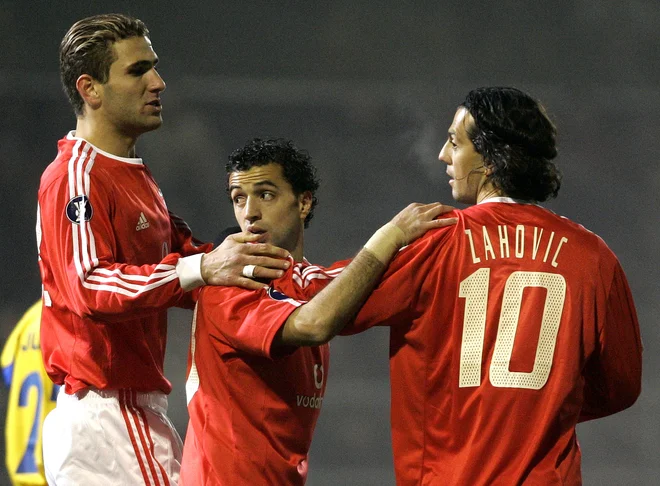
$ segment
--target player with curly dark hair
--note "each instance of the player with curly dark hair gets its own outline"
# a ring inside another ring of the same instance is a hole
[[[311,164],[311,158],[307,151],[298,149],[291,141],[280,138],[268,139],[255,138],[242,147],[237,149],[230,154],[226,169],[228,173],[250,170],[253,166],[261,166],[271,163],[276,163],[281,166],[284,177],[292,187],[294,194],[299,195],[307,191],[312,194],[311,205],[309,212],[305,219],[305,228],[309,227],[309,223],[313,217],[313,213],[318,201],[315,194],[319,187],[316,168]],[[231,191],[228,179],[227,191],[229,195]]]
[[[427,230],[453,224],[453,219],[433,220],[434,216],[452,209],[438,204],[409,206],[376,233],[350,263],[339,262],[328,269],[310,264],[303,256],[303,232],[309,221],[319,183],[309,154],[285,139],[254,139],[229,156],[227,186],[237,222],[244,232],[256,234],[265,241],[290,251],[292,266],[284,276],[269,283],[268,287],[257,292],[227,287],[207,287],[201,291],[193,324],[188,375],[186,387],[190,420],[187,431],[181,474],[181,485],[221,484],[226,485],[304,485],[308,469],[308,455],[314,428],[322,406],[328,376],[329,348],[327,343],[355,314],[398,249]]]
[[[542,202],[557,196],[561,183],[561,174],[552,161],[557,155],[556,142],[556,128],[548,117],[544,108],[540,103],[516,88],[486,87],[471,91],[460,106],[464,107],[471,115],[474,123],[466,127],[466,132],[475,149],[484,159],[484,166],[489,172],[488,179],[496,189],[514,198],[532,201]]]
[[[596,234],[536,204],[558,194],[560,175],[554,164],[556,129],[539,102],[516,88],[489,87],[471,91],[457,110],[438,159],[445,164],[454,199],[473,206],[457,212],[458,225],[430,232],[400,251],[353,323],[341,332],[356,333],[376,325],[390,326],[391,425],[397,485],[440,484],[448,486],[523,485],[581,485],[580,451],[575,431],[576,423],[609,415],[631,406],[640,394],[642,345],[633,299],[624,272],[615,255]]]

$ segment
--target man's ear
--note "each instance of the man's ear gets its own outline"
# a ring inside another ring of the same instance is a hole
[[[298,196],[299,207],[301,218],[304,220],[310,212],[312,208],[313,195],[312,195],[311,191],[305,191]]]
[[[87,74],[83,74],[76,80],[76,89],[86,105],[88,105],[93,111],[101,106],[101,94],[100,83],[91,76]]]

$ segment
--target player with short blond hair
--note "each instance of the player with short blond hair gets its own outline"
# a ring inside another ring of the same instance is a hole
[[[58,142],[58,154],[42,175],[38,198],[37,237],[43,292],[41,343],[46,370],[55,383],[63,386],[54,409],[44,423],[44,461],[49,484],[141,484],[163,486],[178,482],[182,443],[167,416],[167,396],[172,388],[163,371],[167,330],[167,309],[172,306],[194,307],[193,290],[206,284],[238,285],[256,290],[264,285],[241,274],[244,265],[254,265],[253,277],[278,278],[289,265],[286,251],[264,244],[245,245],[258,239],[247,236],[225,242],[214,250],[195,239],[186,223],[169,211],[159,187],[135,149],[138,137],[161,126],[165,83],[156,69],[158,59],[143,21],[121,14],[103,14],[80,20],[69,29],[60,46],[61,81],[76,113],[76,128]]]

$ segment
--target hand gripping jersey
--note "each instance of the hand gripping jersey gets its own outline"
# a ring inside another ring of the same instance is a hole
[[[150,172],[140,159],[120,158],[104,152],[70,133],[58,143],[58,156],[47,168],[41,178],[37,224],[37,234],[44,301],[41,342],[46,369],[54,383],[65,384],[65,391],[70,394],[90,386],[100,389],[130,388],[139,391],[171,391],[171,385],[162,372],[166,339],[166,309],[171,306],[193,307],[192,297],[181,285],[193,287],[201,282],[188,282],[177,265],[186,259],[180,257],[210,250],[210,245],[199,246],[184,221],[168,212],[164,199]]]
[[[323,401],[328,373],[329,359],[329,346],[272,348],[273,340],[291,313],[306,300],[305,295],[315,295],[343,269],[341,264],[328,269],[310,265],[306,260],[290,267],[284,276],[272,282],[268,290],[253,291],[227,287],[205,287],[200,293],[193,324],[188,377],[186,387],[190,419],[185,442],[181,473],[181,485],[231,486],[250,485],[303,485],[307,476],[308,454],[313,432]]]
[[[14,486],[33,485],[46,485],[41,444],[43,419],[55,406],[57,393],[59,386],[53,384],[48,377],[44,368],[39,342],[39,333],[42,303],[39,299],[23,316],[15,327],[4,346],[0,360],[5,384],[9,389],[5,434],[7,471]]]
[[[497,197],[457,213],[458,224],[431,232],[401,251],[347,333],[358,332],[375,325],[390,326],[391,416],[393,447],[397,485],[503,485],[581,485],[580,456],[575,427],[578,422],[612,414],[633,404],[640,391],[642,350],[638,323],[631,293],[619,261],[600,238],[584,228],[541,207]]]

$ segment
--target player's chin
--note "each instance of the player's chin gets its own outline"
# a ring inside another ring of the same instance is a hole
[[[473,197],[470,197],[470,195],[465,194],[458,191],[452,191],[452,196],[455,202],[461,203],[464,204],[474,204],[475,201]]]
[[[146,117],[145,118],[142,124],[143,131],[146,132],[154,130],[159,128],[163,122],[162,117],[159,113],[158,115],[154,115]]]

